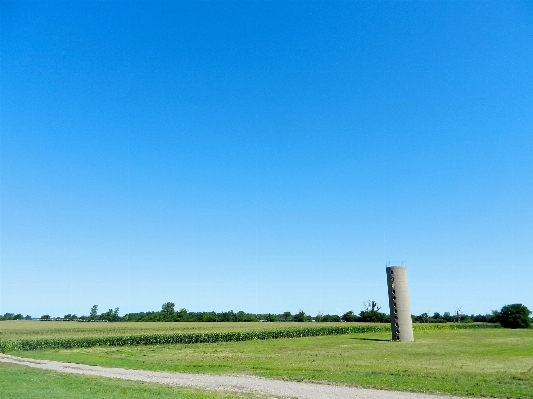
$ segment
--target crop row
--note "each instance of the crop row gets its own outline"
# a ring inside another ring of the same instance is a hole
[[[85,348],[99,346],[151,345],[209,343],[276,339],[287,338],[295,338],[360,333],[383,332],[390,331],[390,325],[354,325],[350,326],[313,327],[270,330],[235,332],[182,333],[168,334],[151,334],[124,336],[90,337],[45,339],[25,339],[14,341],[0,341],[0,352],[4,353],[10,351],[26,351],[42,349],[54,349]],[[415,325],[415,330],[455,329],[472,328],[481,328],[494,327],[491,325],[470,324],[450,325],[429,325]]]

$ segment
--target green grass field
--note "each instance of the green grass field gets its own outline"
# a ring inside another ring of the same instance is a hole
[[[148,398],[169,399],[202,399],[257,398],[259,395],[228,393],[208,392],[204,391],[137,382],[75,375],[28,368],[21,366],[0,363],[0,398],[13,399],[41,399],[46,398],[63,399],[144,399]]]
[[[396,343],[390,341],[390,333],[375,333],[261,341],[233,342],[209,344],[109,347],[45,350],[11,353],[19,356],[134,369],[160,370],[196,373],[227,373],[250,374],[266,377],[296,380],[307,380],[384,389],[450,394],[466,396],[516,398],[533,398],[533,330],[488,329],[484,330],[450,330],[416,331],[416,343]]]

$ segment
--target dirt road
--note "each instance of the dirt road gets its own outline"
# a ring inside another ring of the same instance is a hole
[[[444,399],[452,399],[453,397],[391,391],[387,391],[311,383],[285,381],[240,375],[215,375],[162,372],[103,367],[61,362],[23,358],[0,354],[0,361],[30,367],[68,373],[154,383],[184,387],[218,391],[249,392],[266,395],[305,399]]]

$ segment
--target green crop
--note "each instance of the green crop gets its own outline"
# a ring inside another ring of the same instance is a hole
[[[4,353],[10,351],[26,351],[44,349],[60,349],[83,348],[102,346],[152,345],[231,342],[290,338],[313,337],[318,336],[381,332],[391,331],[389,325],[363,325],[349,326],[317,327],[296,328],[252,331],[192,333],[156,334],[151,334],[124,336],[87,337],[71,338],[64,338],[24,339],[13,341],[0,341],[0,352]],[[496,327],[495,325],[479,324],[471,324],[441,325],[430,324],[426,325],[415,325],[414,330],[459,329],[484,328]]]

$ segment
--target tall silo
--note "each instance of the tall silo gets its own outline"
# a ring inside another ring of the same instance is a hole
[[[406,267],[402,266],[390,266],[386,268],[390,311],[392,335],[393,341],[414,342],[409,295]]]

